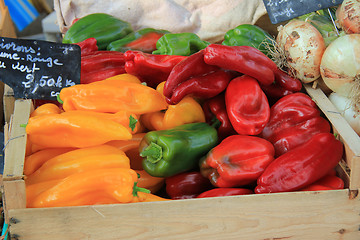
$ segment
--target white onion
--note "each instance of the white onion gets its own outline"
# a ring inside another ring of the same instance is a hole
[[[325,50],[325,43],[323,38],[319,31],[311,24],[307,22],[299,20],[292,20],[285,25],[278,28],[278,34],[276,40],[277,44],[284,53],[286,60],[286,65],[289,69],[289,72],[295,77],[305,83],[312,82],[320,77],[320,66],[321,58]]]
[[[345,33],[351,34],[356,33],[360,33],[360,2],[357,0],[344,0],[340,6],[338,8],[336,12],[336,17],[338,22]]]
[[[334,92],[329,95],[329,99],[344,118],[358,135],[360,135],[360,117],[359,110],[354,104],[351,99],[340,95]]]
[[[356,97],[355,101],[358,102],[358,97],[354,96],[354,94],[358,94],[358,85],[360,73],[360,34],[349,34],[340,37],[333,41],[326,49],[322,57],[320,68],[321,75],[324,82],[331,90],[343,96],[352,98]]]

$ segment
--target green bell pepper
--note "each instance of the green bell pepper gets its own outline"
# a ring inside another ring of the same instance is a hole
[[[93,13],[95,14],[90,14],[83,17],[70,26],[68,30],[65,34],[63,39],[63,43],[78,43],[89,38],[95,38],[97,41],[97,45],[99,50],[105,50],[108,44],[116,40],[120,39],[124,37],[134,30],[129,23],[114,17],[108,14],[102,13]]]
[[[258,49],[262,52],[269,57],[271,57],[269,49],[274,49],[275,39],[271,35],[261,28],[255,25],[247,24],[242,24],[233,29],[230,30],[225,33],[224,38],[223,45],[232,46],[250,46]]]
[[[193,54],[207,47],[210,43],[206,41],[201,40],[196,34],[192,33],[169,33],[164,35],[157,41],[156,46],[157,50],[153,51],[152,54],[169,55],[175,55],[188,56]]]
[[[161,177],[168,177],[194,168],[199,165],[199,160],[211,150],[218,142],[218,138],[216,129],[204,122],[194,123],[186,124],[167,130],[149,131],[143,138],[139,147],[140,156],[144,157],[142,164],[144,170],[152,176]]]
[[[107,46],[107,50],[114,51],[124,52],[128,50],[140,50],[144,52],[148,49],[150,49],[150,45],[154,45],[153,50],[150,51],[156,50],[156,43],[158,40],[160,38],[165,34],[170,32],[166,30],[160,30],[152,28],[145,28],[134,32],[132,32],[123,38],[112,42]]]

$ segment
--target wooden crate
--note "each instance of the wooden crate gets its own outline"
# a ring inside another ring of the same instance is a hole
[[[338,167],[339,173],[346,182],[347,189],[329,191],[307,192],[296,192],[235,196],[201,199],[178,200],[172,201],[124,204],[101,205],[74,207],[46,208],[29,209],[25,207],[25,186],[22,173],[23,167],[26,137],[25,130],[19,125],[26,123],[31,111],[32,105],[30,100],[15,100],[15,108],[9,124],[5,151],[4,188],[4,196],[5,218],[9,225],[11,236],[15,239],[55,240],[60,239],[74,240],[91,239],[101,240],[136,239],[237,239],[255,240],[260,239],[297,239],[301,240],[338,239],[360,240],[360,212],[359,179],[360,171],[359,166],[360,138],[351,130],[346,122],[336,111],[322,91],[306,86],[308,93],[316,102],[333,125],[335,131],[338,132],[346,148],[346,158]]]

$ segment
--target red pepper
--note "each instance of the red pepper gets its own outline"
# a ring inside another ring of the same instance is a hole
[[[215,188],[210,190],[209,190],[198,195],[197,198],[216,197],[226,196],[243,195],[252,194],[254,193],[252,190],[244,188]]]
[[[277,70],[277,65],[269,58],[263,53],[259,50],[253,47],[247,46],[229,46],[217,44],[211,44],[204,49],[204,61],[208,64],[217,66],[222,68],[239,72],[250,76],[254,78],[264,85],[269,85],[274,82],[275,78],[275,73]]]
[[[279,100],[271,107],[270,114],[270,120],[262,131],[261,136],[271,142],[275,148],[275,155],[279,156],[303,144],[307,141],[314,135],[321,132],[325,132],[330,133],[331,127],[327,120],[320,116],[320,112],[316,104],[308,95],[298,92],[300,93],[294,93],[284,97]]]
[[[279,85],[280,86],[286,90],[294,92],[299,92],[302,88],[302,82],[298,79],[294,78],[287,73],[283,71],[278,68],[275,72],[275,80]]]
[[[94,38],[89,38],[81,42],[75,44],[79,46],[80,46],[81,50],[81,56],[82,56],[98,51],[97,40]]]
[[[243,75],[230,81],[225,93],[225,99],[228,116],[235,130],[238,134],[249,135],[259,135],[269,120],[270,116],[270,107],[266,96],[255,79],[247,75]]]
[[[97,40],[94,38],[89,38],[77,44],[81,49],[81,78],[80,82],[83,84],[99,81],[117,75],[121,74],[126,73],[125,68],[125,63],[124,54],[120,52],[110,51],[98,51]]]
[[[343,156],[343,144],[330,133],[320,133],[313,136],[310,140],[294,149],[289,151],[272,161],[262,174],[257,181],[257,185],[255,189],[255,193],[260,193],[283,192],[299,190],[315,182],[323,177],[332,169],[336,166]]]
[[[197,76],[192,77],[186,81],[178,85],[173,92],[171,99],[166,99],[168,103],[172,104],[176,104],[180,102],[184,97],[189,96],[199,99],[207,99],[216,96],[225,90],[229,83],[232,77],[232,74],[228,72],[222,70],[218,70],[205,75]]]
[[[91,53],[81,56],[81,83],[85,84],[103,80],[110,77],[121,74],[126,73],[125,68],[125,64],[124,53],[120,52],[110,51],[96,51]]]
[[[141,37],[125,45],[127,48],[135,50],[135,49],[143,52],[147,52],[149,53],[155,50],[156,50],[156,44],[159,39],[165,34],[163,33],[154,32],[150,32],[146,34],[141,36]]]
[[[277,101],[283,97],[295,93],[292,91],[288,90],[281,86],[275,81],[275,82],[269,85],[260,85],[261,89],[263,90],[267,97],[270,105],[271,106],[277,102]]]
[[[344,189],[344,181],[339,177],[335,175],[328,174],[322,178],[306,187],[303,188],[299,191],[310,191],[329,190]]]
[[[226,138],[219,144],[212,149],[200,162],[200,171],[202,175],[208,178],[215,187],[237,187],[246,185],[251,183],[256,182],[257,178],[261,175],[266,168],[274,159],[274,149],[271,143],[264,139],[256,136],[237,135],[233,135]]]
[[[221,69],[218,67],[209,65],[204,62],[204,50],[201,50],[189,56],[175,66],[170,73],[165,83],[163,93],[166,99],[169,104],[176,104],[172,100],[172,96],[176,90],[179,85],[185,82],[194,77],[205,76]],[[211,82],[211,76],[209,82]],[[177,99],[175,100],[179,101],[181,100]]]
[[[148,86],[152,87],[156,87],[160,83],[167,80],[168,77],[175,65],[186,58],[186,56],[170,55],[157,55],[148,53],[144,53],[140,51],[134,51],[130,50],[125,52],[124,56],[125,58],[125,69],[127,73],[134,75],[140,78],[144,82],[146,82]]]
[[[187,199],[194,198],[201,193],[210,189],[213,187],[209,180],[201,175],[201,173],[196,171],[186,172],[182,173],[169,177],[165,179],[166,188],[166,192],[171,199]]]
[[[230,121],[226,110],[225,99],[225,94],[220,94],[218,95],[205,101],[202,105],[207,123],[211,125],[216,125],[216,121],[217,123],[218,121],[220,126],[215,126],[217,129],[218,133],[218,137],[220,141],[229,136],[232,135],[236,134],[236,132],[232,126]]]

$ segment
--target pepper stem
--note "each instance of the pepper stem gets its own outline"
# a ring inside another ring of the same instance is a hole
[[[61,100],[60,95],[59,93],[56,97],[57,97],[57,101],[61,104],[65,103]]]
[[[145,157],[147,158],[146,160],[152,163],[156,163],[162,159],[162,147],[157,144],[153,142],[151,142],[151,144],[143,150],[140,154],[141,157]]]
[[[129,120],[129,127],[130,127],[133,132],[135,128],[138,121],[139,120],[135,119],[132,115],[130,115]]]
[[[139,187],[137,185],[138,182],[134,182],[133,190],[132,194],[134,194],[132,195],[136,197],[138,196],[138,192],[151,193],[151,191],[145,188]]]

